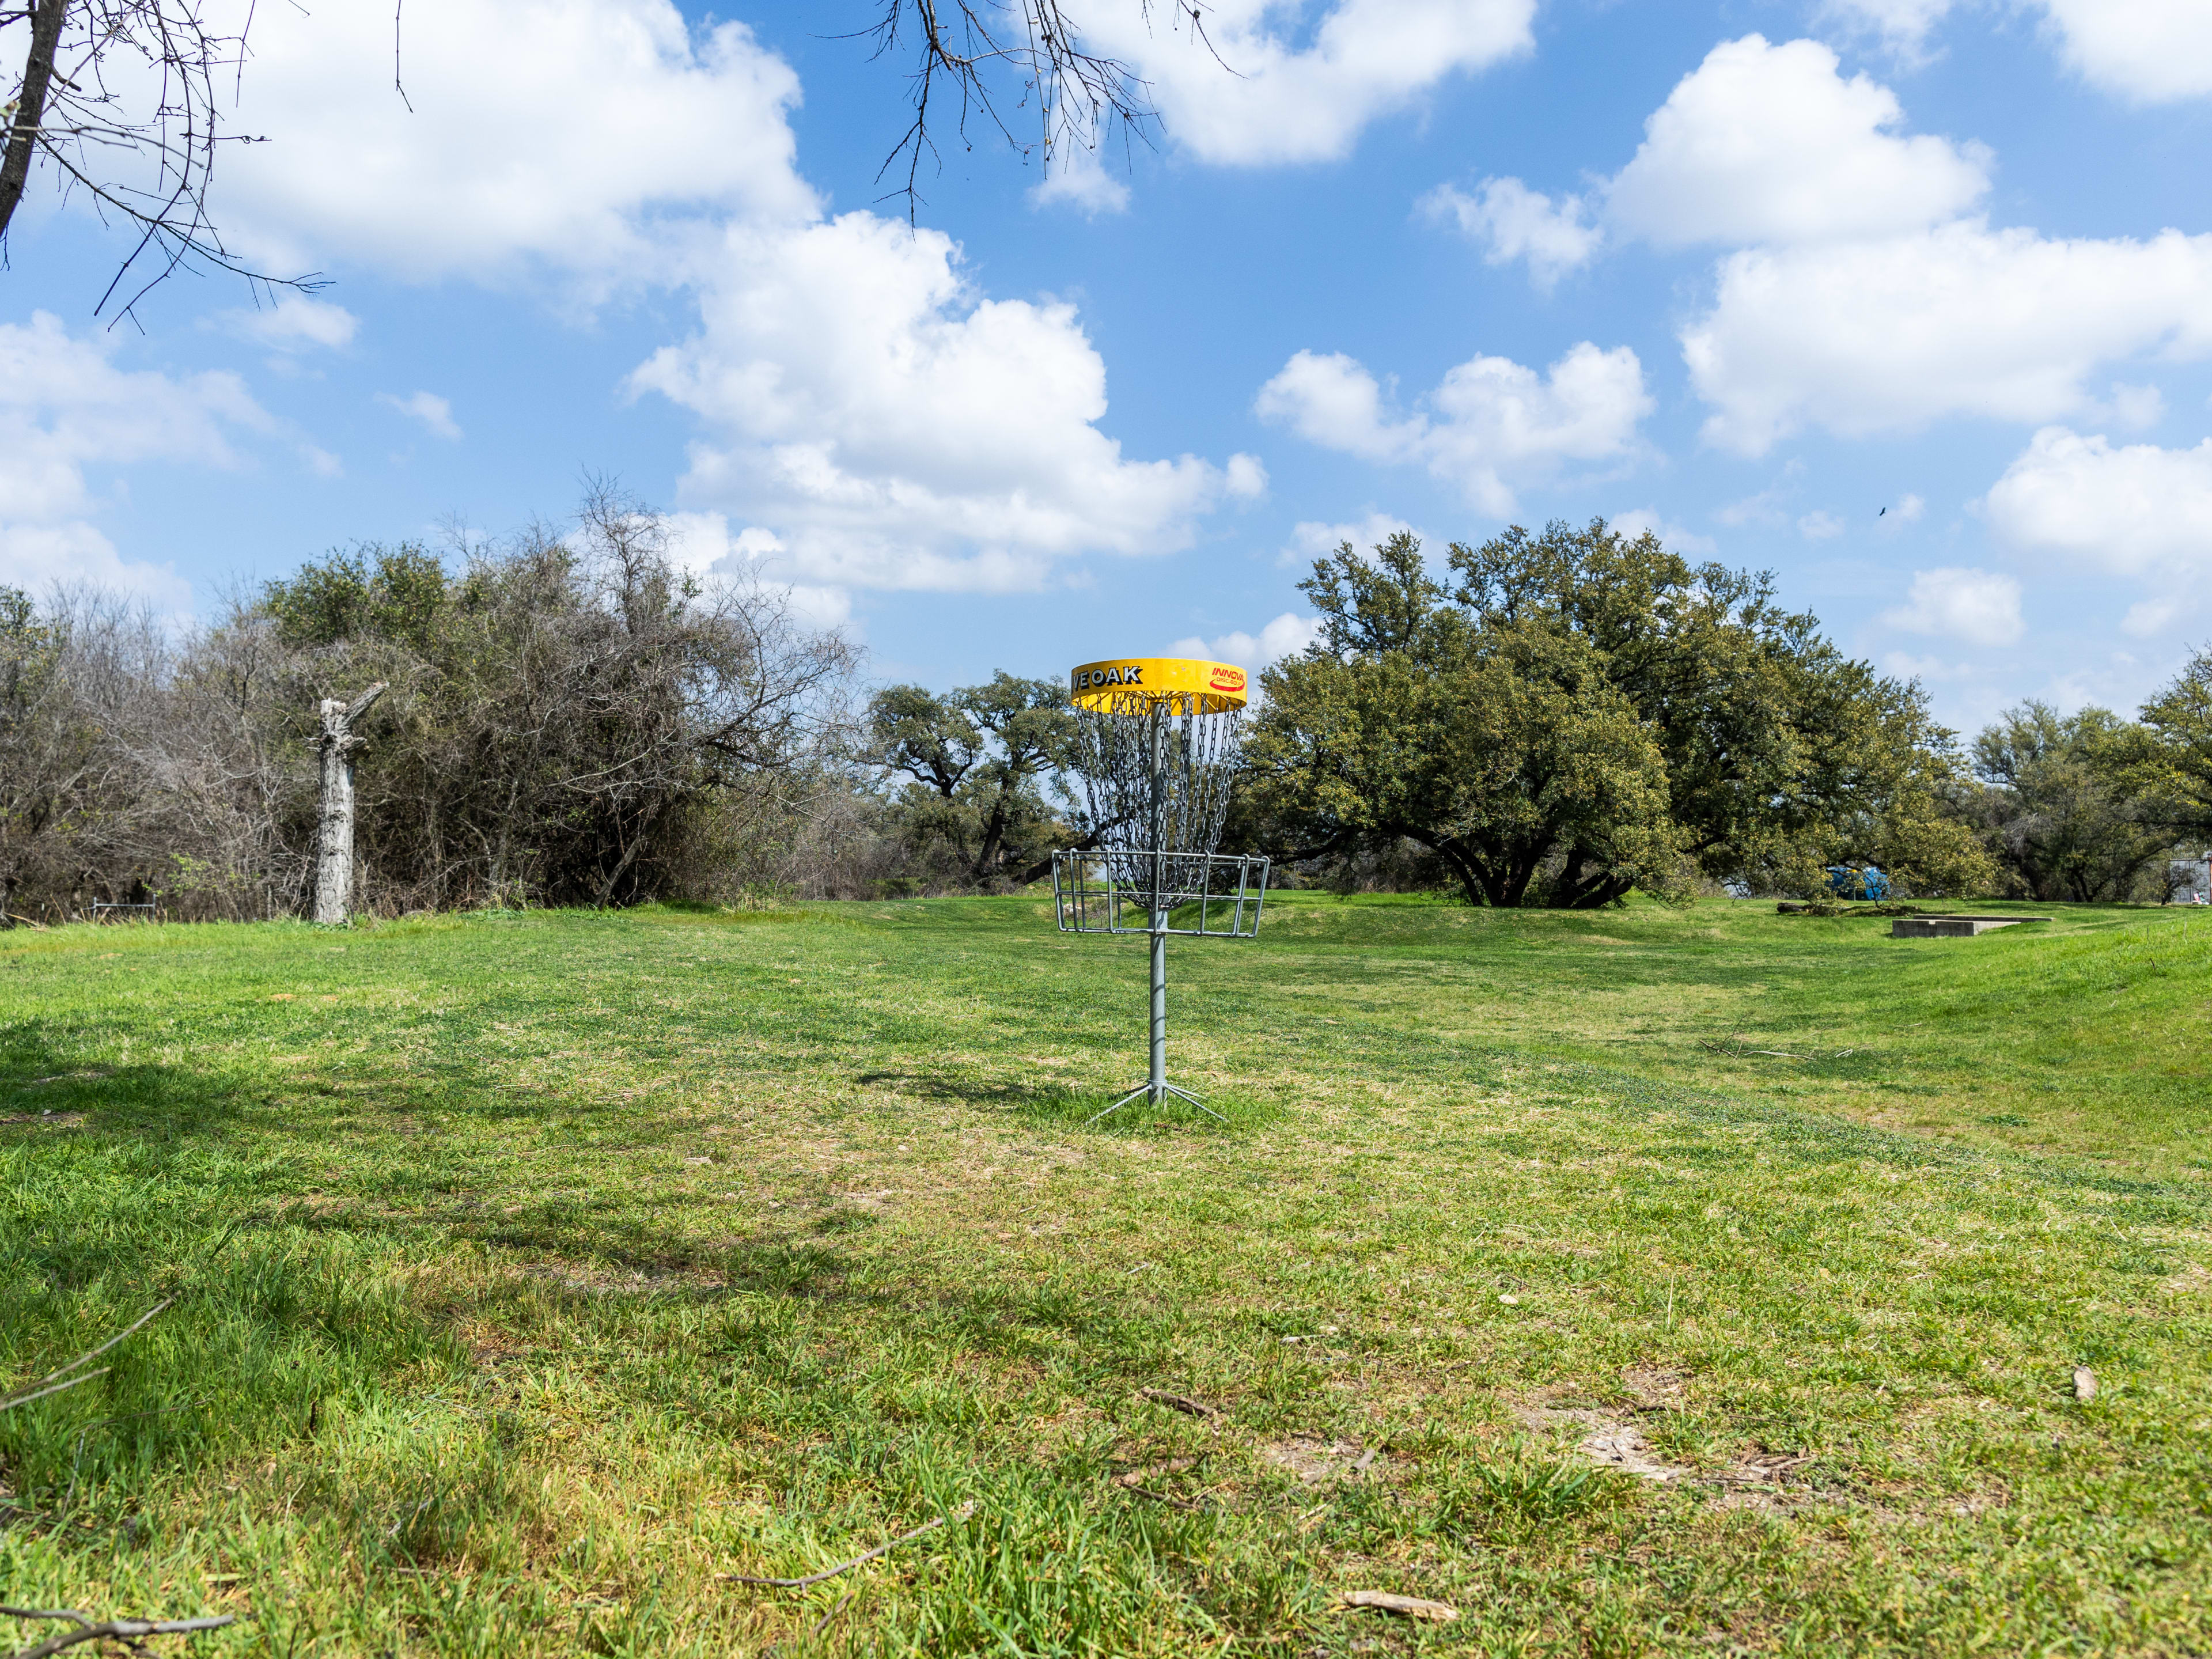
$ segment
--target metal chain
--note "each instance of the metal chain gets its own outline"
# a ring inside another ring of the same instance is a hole
[[[1152,911],[1167,911],[1202,892],[1206,879],[1206,858],[1216,850],[1225,823],[1231,781],[1241,744],[1242,710],[1201,714],[1192,696],[1158,701],[1134,690],[1113,693],[1104,707],[1083,710],[1079,769],[1083,775],[1108,873],[1126,902]]]

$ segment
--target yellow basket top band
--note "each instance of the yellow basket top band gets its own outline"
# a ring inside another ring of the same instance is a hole
[[[1200,659],[1164,658],[1112,659],[1081,665],[1071,672],[1070,698],[1078,708],[1101,712],[1127,711],[1133,703],[1170,705],[1176,713],[1221,714],[1244,708],[1247,699],[1247,675],[1235,665]]]

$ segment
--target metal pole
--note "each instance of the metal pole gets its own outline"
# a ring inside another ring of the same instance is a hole
[[[1165,963],[1167,911],[1163,908],[1153,911],[1151,942],[1150,1065],[1148,1092],[1152,1103],[1158,1104],[1165,1102],[1169,1089],[1165,1073],[1166,1034],[1166,983]]]
[[[1164,842],[1165,704],[1156,702],[1152,708],[1152,742],[1151,839],[1154,860],[1152,908],[1149,1100],[1157,1106],[1166,1099],[1165,1060],[1166,1007],[1165,993],[1166,896],[1163,890],[1166,874]]]

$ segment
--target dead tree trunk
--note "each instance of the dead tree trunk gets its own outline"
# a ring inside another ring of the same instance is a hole
[[[386,687],[378,682],[349,704],[330,698],[320,702],[321,785],[314,921],[320,925],[343,925],[348,918],[352,888],[355,819],[353,752],[362,743],[353,726]]]

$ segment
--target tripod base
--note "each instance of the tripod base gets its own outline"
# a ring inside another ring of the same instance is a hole
[[[1152,1104],[1164,1104],[1169,1096],[1178,1097],[1224,1124],[1229,1120],[1206,1105],[1200,1097],[1176,1085],[1162,1081],[1148,1080],[1137,1085],[1085,1123],[1088,1127],[1140,1098],[1146,1098]]]

